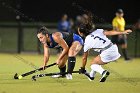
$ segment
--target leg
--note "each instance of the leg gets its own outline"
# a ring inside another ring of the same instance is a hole
[[[93,59],[91,63],[91,68],[93,71],[92,71],[94,74],[94,71],[100,73],[101,74],[102,74],[104,70],[101,66],[102,65],[107,64],[102,61],[100,56],[99,55]]]
[[[81,49],[82,47],[82,45],[77,41],[76,41],[72,43],[72,45],[69,50],[68,57],[69,55],[68,62],[68,72],[71,73],[72,73],[73,70],[75,65],[76,59],[75,57]]]
[[[68,55],[65,55],[58,65],[59,68],[61,68],[65,66],[68,58]]]
[[[127,44],[122,44],[121,46],[122,50],[122,54],[123,54],[125,60],[130,60],[129,56],[128,58],[127,49]]]
[[[119,44],[120,43],[122,51],[122,53],[124,57],[125,60],[129,60],[127,53],[127,36],[125,35],[121,35],[123,36],[118,38],[120,38]]]
[[[61,77],[65,77],[65,74],[64,74],[66,71],[66,64],[68,57],[68,55],[65,55],[58,65],[58,67],[60,71],[61,75],[54,75],[51,77],[56,78]]]
[[[76,41],[74,41],[71,46],[69,50],[68,57],[69,55],[68,60],[68,70],[67,70],[71,77],[72,80],[72,76],[71,75],[73,70],[75,66],[76,58],[75,57],[81,49],[82,48],[82,44],[81,46],[80,42]],[[69,79],[68,77],[67,79]]]
[[[100,82],[104,82],[110,73],[106,70],[105,70],[100,66],[105,64],[107,63],[104,63],[101,59],[100,55],[97,56],[97,57],[92,60],[91,65],[91,69],[92,69],[90,73],[90,77],[94,78],[96,72],[100,73],[102,76],[100,80]]]
[[[66,72],[66,64],[68,57],[68,55],[65,55],[63,59],[61,60],[59,65],[58,66],[60,70],[60,74],[61,72],[62,74],[62,76],[64,76],[66,75],[62,73],[64,73]]]

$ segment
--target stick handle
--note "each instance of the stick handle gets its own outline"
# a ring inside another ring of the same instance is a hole
[[[57,73],[49,73],[36,75],[32,76],[32,78],[36,79],[37,78],[49,76],[63,74],[59,72]],[[79,71],[74,71],[71,73],[79,73]],[[62,73],[64,74],[68,74],[68,72],[64,72],[66,73]]]
[[[45,66],[45,69],[52,66],[56,65],[56,63],[52,63],[52,64]],[[36,69],[36,71],[40,71],[44,69],[42,67],[38,69]]]
[[[23,74],[20,76],[24,77],[30,75],[39,71],[43,70],[42,66],[41,68],[34,70],[31,71]],[[52,63],[52,64],[45,66],[45,69],[52,66],[56,65],[56,63]]]

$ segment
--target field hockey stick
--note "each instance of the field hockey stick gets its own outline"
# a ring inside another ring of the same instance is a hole
[[[32,80],[35,81],[36,81],[36,78],[44,77],[49,76],[55,75],[68,74],[68,72],[62,73],[58,72],[60,73],[49,73],[36,75],[32,76]],[[71,73],[79,73],[79,71],[74,71]]]
[[[43,70],[43,67],[40,68],[35,70],[33,70],[28,72],[18,76],[17,72],[14,76],[14,79],[21,79],[23,77],[30,75],[39,71]],[[56,65],[56,63],[52,63],[52,64],[45,66],[45,69],[50,67]]]

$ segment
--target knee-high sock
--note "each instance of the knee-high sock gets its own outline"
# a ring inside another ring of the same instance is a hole
[[[97,72],[101,74],[101,76],[104,70],[101,66],[101,65],[96,64],[92,64],[91,67],[92,70]]]
[[[95,77],[96,71],[92,70],[91,69],[90,76],[91,77]]]
[[[66,65],[63,67],[59,67],[60,72],[62,75],[66,75],[64,74],[66,70]]]
[[[124,47],[122,50],[122,54],[123,54],[125,60],[129,59],[128,58],[127,51]]]
[[[71,74],[72,74],[72,72],[75,66],[76,58],[74,57],[69,57],[68,60],[68,67],[67,72]]]

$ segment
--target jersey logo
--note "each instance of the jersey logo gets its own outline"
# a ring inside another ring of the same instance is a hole
[[[98,39],[103,41],[104,44],[105,42],[107,41],[103,39],[98,36],[91,35],[91,37],[94,37],[94,39],[98,38]]]
[[[75,64],[75,61],[71,61],[69,62],[74,62]]]

